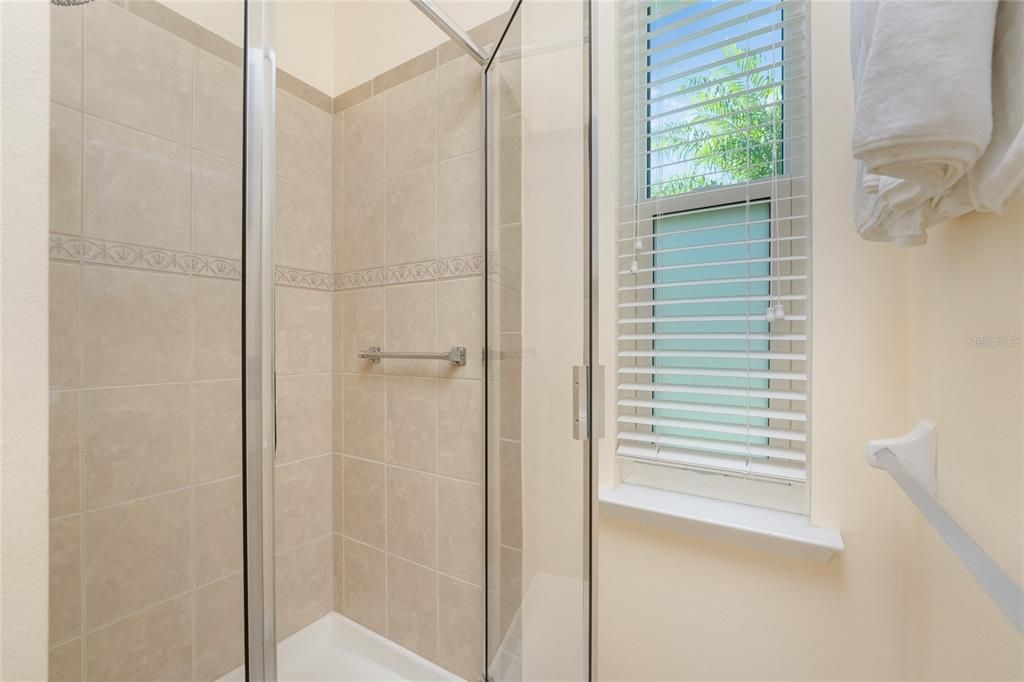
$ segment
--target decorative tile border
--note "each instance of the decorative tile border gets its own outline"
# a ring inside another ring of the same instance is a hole
[[[49,257],[54,260],[100,264],[162,272],[240,280],[242,273],[242,260],[137,245],[51,232],[49,238]],[[334,274],[279,266],[275,267],[275,282],[279,285],[325,291],[335,291],[455,278],[482,274],[484,262],[482,255],[470,255],[423,261],[345,273]]]
[[[56,260],[68,260],[182,274],[190,274],[229,279],[241,279],[241,260],[232,259],[110,241],[50,232],[49,257]]]
[[[275,283],[280,285],[326,291],[334,291],[334,275],[313,271],[275,266]]]
[[[470,255],[423,261],[345,273],[338,275],[337,289],[354,289],[453,278],[481,274],[483,270],[483,257],[479,255]]]

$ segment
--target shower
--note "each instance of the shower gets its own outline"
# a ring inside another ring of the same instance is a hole
[[[51,356],[51,670],[82,679],[522,679],[524,675],[583,677],[589,663],[587,602],[586,429],[572,428],[571,400],[551,404],[532,376],[561,375],[586,362],[583,284],[586,91],[573,70],[584,55],[585,4],[451,3],[433,1],[301,3],[249,0],[197,3],[52,1],[70,8],[52,12],[50,228]],[[555,656],[534,656],[544,622],[566,639]],[[556,93],[541,92],[539,73],[561,73],[571,84]],[[525,34],[542,47],[535,59],[520,49]],[[523,123],[529,115],[548,134],[535,140]],[[532,306],[538,282],[555,292]],[[526,251],[546,240],[548,256]],[[393,37],[375,35],[385,19]]]

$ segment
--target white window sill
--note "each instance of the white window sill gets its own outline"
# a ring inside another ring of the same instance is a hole
[[[687,533],[770,551],[826,562],[835,553],[843,551],[845,545],[838,530],[813,527],[805,515],[628,484],[622,484],[613,489],[602,489],[599,493],[600,512],[616,517],[649,524],[683,533]]]

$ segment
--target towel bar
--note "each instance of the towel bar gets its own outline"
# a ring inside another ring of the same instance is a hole
[[[935,496],[935,426],[922,420],[911,432],[898,438],[869,441],[866,449],[870,465],[886,470],[914,503],[954,553],[969,570],[1018,631],[1024,633],[1024,590],[965,532],[939,503]]]
[[[407,352],[385,351],[378,347],[372,347],[358,352],[356,357],[369,360],[374,363],[378,363],[383,359],[408,359],[441,360],[460,366],[466,366],[466,348],[461,346],[453,346],[448,352]]]

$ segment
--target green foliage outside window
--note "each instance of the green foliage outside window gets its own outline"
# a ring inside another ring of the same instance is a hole
[[[651,197],[669,196],[705,188],[730,185],[782,174],[783,115],[781,98],[782,86],[776,76],[776,67],[765,67],[761,55],[745,53],[738,45],[723,48],[723,55],[731,61],[708,73],[688,79],[680,89],[680,93],[691,93],[691,107],[680,116],[663,124],[650,134],[650,154],[661,163],[680,168],[680,172],[670,172],[660,179],[652,177]]]

